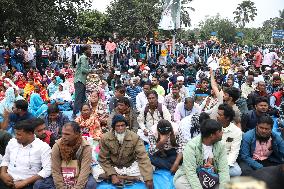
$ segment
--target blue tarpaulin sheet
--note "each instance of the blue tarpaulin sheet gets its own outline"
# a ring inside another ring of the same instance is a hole
[[[154,172],[153,180],[154,182],[154,188],[157,189],[175,189],[173,183],[173,176],[169,171],[163,170],[158,170]],[[147,189],[147,188],[144,183],[138,182],[140,183],[135,183],[134,185],[130,186],[126,186],[123,188],[128,189]],[[112,185],[105,182],[101,182],[103,183],[98,184],[97,189],[116,189],[116,187]]]

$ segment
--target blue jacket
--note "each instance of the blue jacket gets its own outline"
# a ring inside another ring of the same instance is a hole
[[[243,137],[240,152],[240,159],[245,162],[251,167],[254,169],[259,169],[263,168],[263,165],[259,163],[252,158],[256,147],[256,131],[257,130],[253,129],[243,134]],[[282,163],[284,163],[284,141],[281,136],[278,135],[272,132],[272,146],[273,152],[269,158],[270,161],[281,164]]]

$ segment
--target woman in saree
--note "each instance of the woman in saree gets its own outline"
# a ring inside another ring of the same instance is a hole
[[[108,115],[107,111],[107,107],[106,103],[102,100],[101,96],[103,96],[102,91],[93,91],[89,97],[88,96],[88,101],[91,108],[92,112],[98,119],[100,123],[101,128],[104,133],[108,131],[107,123]]]
[[[34,92],[35,86],[33,78],[29,78],[28,81],[29,82],[25,85],[24,89],[24,93],[23,97],[26,99],[29,99],[30,95]]]
[[[44,116],[47,111],[48,107],[40,96],[41,95],[37,93],[33,93],[32,95],[31,93],[29,105],[28,109],[31,114],[36,117]]]
[[[81,113],[80,116],[75,119],[75,123],[76,122],[80,125],[81,129],[81,132],[83,136],[90,137],[94,139],[95,140],[99,141],[101,137],[102,133],[101,126],[100,128],[100,123],[97,117],[92,113],[91,108],[89,105],[90,104],[84,104],[81,109]]]

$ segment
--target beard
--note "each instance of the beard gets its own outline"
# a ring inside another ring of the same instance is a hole
[[[121,133],[117,133],[115,130],[115,135],[119,143],[119,144],[123,144],[125,136],[125,132]]]
[[[267,142],[270,138],[272,136],[268,135],[270,136],[261,136],[258,132],[257,130],[256,132],[256,139],[260,141],[261,142]]]

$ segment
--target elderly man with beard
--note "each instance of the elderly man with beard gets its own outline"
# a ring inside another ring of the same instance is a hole
[[[283,159],[284,155],[284,140],[277,134],[272,132],[273,123],[273,119],[269,116],[263,115],[258,121],[256,128],[251,130],[247,132],[243,135],[243,139],[241,144],[240,155],[239,154],[240,160],[239,164],[242,170],[242,175],[246,176],[251,174],[254,170],[258,170],[264,167],[275,166],[284,163]]]
[[[100,164],[93,169],[93,174],[97,181],[106,180],[110,179],[112,183],[118,188],[122,188],[126,185],[130,185],[136,180],[140,180],[144,181],[148,189],[153,189],[153,172],[151,163],[144,146],[138,135],[131,131],[127,129],[127,122],[125,118],[121,115],[115,115],[112,120],[112,130],[102,136],[100,143],[99,163]]]
[[[129,125],[128,129],[134,132],[134,133],[138,133],[137,132],[139,125],[137,121],[137,116],[134,110],[131,108],[130,101],[127,97],[120,97],[118,99],[116,107],[112,112],[109,117],[107,122],[109,129],[111,129],[112,121],[112,120],[114,116],[119,114],[124,116],[129,124]]]
[[[91,174],[92,154],[92,149],[88,142],[83,138],[80,132],[80,127],[78,123],[74,122],[68,122],[63,126],[62,131],[62,138],[58,140],[55,144],[52,149],[52,159],[51,157],[52,165],[52,176],[54,181],[55,187],[59,189],[66,188],[82,189],[83,188],[88,189],[92,189],[96,187],[96,182]]]

